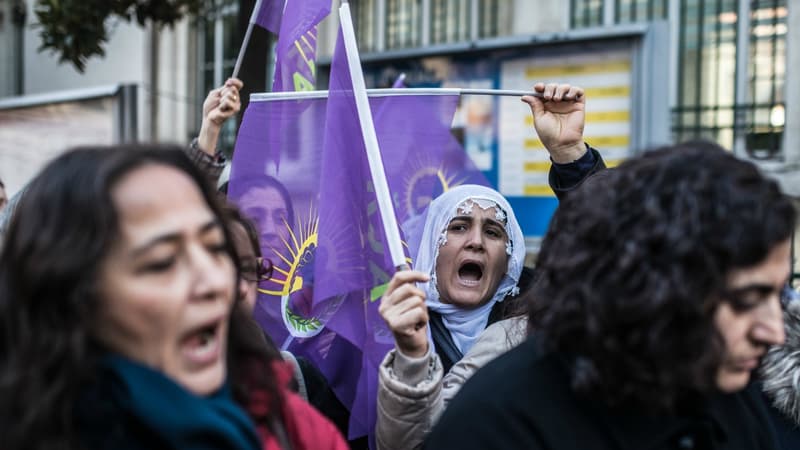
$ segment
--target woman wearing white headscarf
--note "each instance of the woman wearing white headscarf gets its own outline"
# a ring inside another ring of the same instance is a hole
[[[481,186],[467,185],[454,188],[434,200],[430,205],[413,270],[396,272],[381,301],[380,313],[394,334],[396,348],[388,353],[379,369],[379,378],[376,438],[379,449],[410,449],[419,447],[450,399],[457,393],[461,386],[477,369],[522,341],[526,334],[526,321],[521,317],[508,318],[503,307],[518,293],[525,255],[524,237],[512,209],[504,197],[495,190]],[[553,164],[549,180],[552,188],[559,197],[580,184],[590,174],[605,167],[599,154],[584,143],[582,138],[585,101],[582,88],[567,85],[537,84],[533,89],[543,94],[543,98],[523,97],[523,101],[530,104],[537,134],[550,153]]]

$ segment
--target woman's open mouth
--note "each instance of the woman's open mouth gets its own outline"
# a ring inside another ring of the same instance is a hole
[[[478,286],[483,275],[483,268],[478,262],[466,261],[458,268],[458,278],[461,283],[467,286]]]
[[[181,352],[190,364],[199,367],[203,367],[217,362],[221,355],[222,345],[221,347],[223,323],[223,319],[218,319],[197,328],[189,332],[181,342]]]

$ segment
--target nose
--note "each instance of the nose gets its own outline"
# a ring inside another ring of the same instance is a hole
[[[477,226],[472,226],[467,233],[466,247],[470,249],[477,250],[481,250],[484,248],[483,241],[483,230]]]
[[[763,344],[770,345],[780,345],[784,343],[785,339],[785,332],[783,320],[783,315],[778,294],[774,295],[764,306],[752,330],[752,335],[753,339]]]
[[[189,264],[192,275],[192,290],[194,299],[209,300],[224,299],[233,295],[234,291],[234,274],[233,263],[229,255],[211,252],[202,245],[193,245],[188,252]]]
[[[262,243],[269,247],[275,247],[276,249],[280,249],[282,225],[273,220],[268,218],[261,225],[261,239]]]

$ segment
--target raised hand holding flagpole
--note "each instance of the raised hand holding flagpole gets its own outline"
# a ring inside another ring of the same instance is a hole
[[[382,161],[362,71],[348,2],[343,2],[339,10],[340,19],[348,63],[359,121],[369,163],[370,171],[376,195],[381,218],[383,223],[392,263],[396,268],[407,267],[398,225]]]

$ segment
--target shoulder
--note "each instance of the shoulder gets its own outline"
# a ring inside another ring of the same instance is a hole
[[[491,325],[482,332],[469,352],[453,368],[451,372],[461,365],[466,365],[476,370],[524,341],[526,336],[527,321],[527,317],[516,317],[496,322]]]
[[[509,446],[534,449],[543,448],[542,437],[531,423],[536,421],[535,417],[546,415],[548,407],[556,403],[538,398],[546,387],[550,391],[556,386],[548,386],[549,358],[539,358],[535,341],[530,340],[495,359],[478,371],[466,383],[459,393],[451,402],[426,442],[427,448],[505,448]]]
[[[344,450],[348,448],[346,442],[333,423],[326,418],[309,404],[292,392],[285,390],[284,395],[283,419],[287,426],[287,430],[296,450],[310,449],[331,450]]]
[[[764,392],[770,400],[773,407],[777,409],[796,425],[800,427],[800,380],[796,375],[800,370],[800,300],[794,300],[784,312],[784,321],[786,332],[786,340],[783,346],[773,346],[764,358],[760,371]]]
[[[442,383],[443,393],[443,399],[446,405],[459,392],[464,383],[468,380],[479,370],[495,359],[514,347],[523,342],[526,336],[527,321],[526,317],[517,317],[494,323],[483,332],[468,353],[457,363],[451,369],[445,376]]]
[[[501,396],[484,396],[487,390],[498,393],[511,393],[523,390],[525,386],[529,384],[530,377],[539,378],[545,376],[550,369],[552,358],[541,358],[535,339],[531,339],[495,358],[478,371],[465,385],[461,393],[452,405],[456,406],[468,400],[490,403],[497,402]],[[499,322],[496,329],[498,336],[505,336],[506,324]],[[525,401],[519,397],[504,398],[500,401],[506,402]]]

